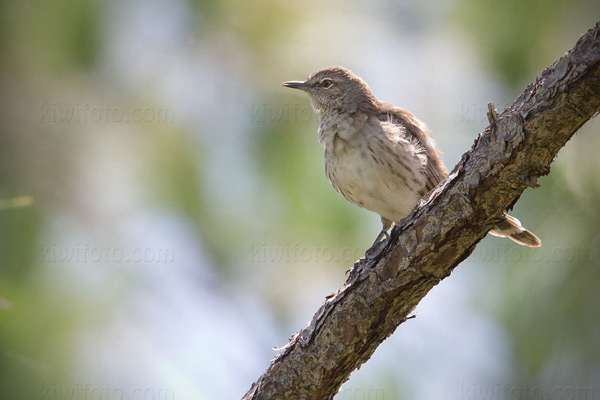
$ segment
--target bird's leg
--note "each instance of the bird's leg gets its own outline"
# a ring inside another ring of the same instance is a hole
[[[389,238],[388,231],[394,224],[393,222],[381,217],[381,221],[383,226],[381,231],[375,240],[371,247],[373,247],[377,244],[384,239],[385,239]]]
[[[368,257],[377,252],[381,246],[380,246],[383,240],[389,238],[387,231],[395,224],[393,222],[381,217],[382,224],[383,226],[381,231],[373,243],[371,247],[367,250],[366,255]]]

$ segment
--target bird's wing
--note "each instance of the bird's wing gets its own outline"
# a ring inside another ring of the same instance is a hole
[[[427,126],[410,112],[406,110],[388,103],[381,103],[380,108],[381,111],[377,118],[381,121],[388,121],[402,125],[407,135],[418,142],[427,152],[427,156],[426,175],[427,177],[424,195],[435,187],[439,183],[449,175],[444,165],[441,157],[442,153],[437,148],[435,142],[429,134]]]

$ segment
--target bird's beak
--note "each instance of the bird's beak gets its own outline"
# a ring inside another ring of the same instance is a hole
[[[309,88],[311,87],[311,85],[306,83],[307,82],[299,81],[290,81],[282,83],[282,86],[292,88],[299,89],[305,91]]]

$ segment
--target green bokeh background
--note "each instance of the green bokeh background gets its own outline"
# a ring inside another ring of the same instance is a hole
[[[178,399],[239,398],[266,367],[273,351],[308,320],[321,302],[344,278],[344,272],[378,232],[378,217],[345,202],[328,185],[316,136],[317,122],[306,99],[279,86],[284,80],[301,79],[320,67],[341,63],[365,77],[375,93],[414,111],[430,124],[450,169],[485,126],[485,103],[509,104],[537,74],[567,51],[600,16],[600,3],[591,0],[523,1],[330,2],[236,1],[123,2],[80,0],[0,2],[0,103],[2,110],[0,133],[0,399],[87,398],[84,389],[69,397],[65,389],[118,387],[130,398],[159,398],[159,388],[170,388]],[[539,189],[526,191],[512,213],[544,240],[541,250],[518,248],[497,238],[485,238],[469,261],[430,294],[435,299],[416,320],[402,326],[379,353],[345,384],[337,399],[426,398],[429,394],[449,398],[537,398],[536,388],[549,398],[568,398],[569,389],[600,399],[600,170],[598,121],[591,121],[565,146]],[[49,257],[52,249],[82,249],[87,246],[116,248],[128,255],[134,247],[174,250],[175,259],[164,264],[152,259],[133,265],[108,256],[97,262]],[[467,360],[452,362],[463,349],[448,342],[441,355],[424,344],[413,352],[402,346],[418,328],[434,334],[468,331],[491,353],[474,353]],[[114,107],[129,115],[136,109],[148,110],[154,117],[139,121],[105,120],[67,121],[49,116],[89,107]],[[427,326],[427,320],[445,312],[439,305],[455,294],[469,294],[453,312],[474,317]],[[197,349],[183,332],[212,332]],[[427,372],[433,367],[451,382],[427,382]],[[185,342],[186,366],[172,353]],[[154,336],[146,352],[128,349]],[[202,305],[210,316],[187,320]],[[136,387],[151,388],[151,395],[134,397]],[[172,117],[159,121],[155,113],[166,108]],[[228,348],[218,336],[242,343]],[[489,328],[479,331],[475,321],[483,318]],[[158,325],[166,335],[154,337]],[[167,300],[182,297],[177,306]],[[136,369],[135,377],[122,373]]]

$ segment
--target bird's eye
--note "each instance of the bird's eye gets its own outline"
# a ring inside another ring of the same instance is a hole
[[[326,88],[332,87],[333,83],[331,80],[327,79],[326,79],[321,82],[321,87]]]

